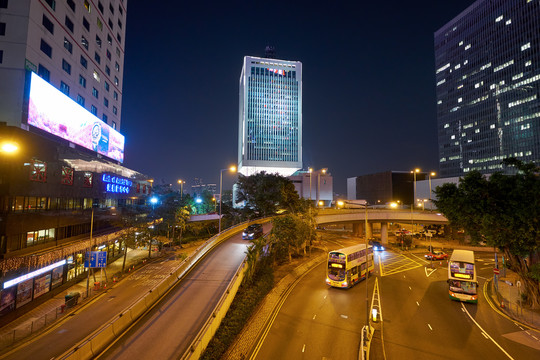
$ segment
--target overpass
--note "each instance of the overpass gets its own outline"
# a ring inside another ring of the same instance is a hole
[[[329,224],[353,224],[353,234],[360,237],[366,230],[368,239],[372,237],[374,223],[380,223],[381,229],[381,241],[384,245],[388,243],[388,223],[398,222],[399,223],[446,225],[450,222],[441,213],[426,211],[417,211],[390,209],[368,209],[366,213],[366,209],[321,209],[316,217],[316,221],[318,225]],[[367,216],[367,229],[364,231]]]

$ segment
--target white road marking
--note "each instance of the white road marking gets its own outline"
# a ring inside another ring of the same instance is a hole
[[[482,334],[487,340],[488,338],[487,333],[486,335],[483,331]]]
[[[416,304],[419,306],[420,306],[419,302],[417,300]]]
[[[341,317],[346,319],[349,317],[346,315],[340,315]]]
[[[412,290],[412,289],[409,285],[409,289]]]
[[[325,299],[328,297],[325,295],[324,298]]]
[[[306,346],[304,343],[302,350],[303,354],[305,352],[305,348]]]
[[[316,316],[315,314],[313,317],[313,320],[315,320]]]
[[[484,330],[475,320],[470,314],[465,307],[465,306],[462,302],[462,307],[469,317],[482,332],[510,359],[514,360],[495,340],[486,332]]]
[[[430,329],[430,330],[434,331],[433,330],[430,324],[428,324],[428,326]]]

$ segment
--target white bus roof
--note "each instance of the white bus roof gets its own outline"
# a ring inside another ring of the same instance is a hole
[[[364,244],[359,244],[357,245],[356,245],[345,248],[330,251],[329,253],[333,253],[337,252],[342,253],[347,255],[364,249],[366,248],[366,245]]]
[[[454,250],[450,258],[450,261],[460,262],[464,262],[474,264],[474,252],[470,250],[463,250],[458,249]]]

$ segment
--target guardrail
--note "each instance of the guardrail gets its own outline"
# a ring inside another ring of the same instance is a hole
[[[241,223],[222,232],[209,239],[203,244],[189,257],[185,259],[171,275],[152,288],[145,294],[138,298],[121,313],[109,321],[81,342],[57,358],[67,360],[85,360],[92,359],[103,351],[113,340],[119,336],[147,310],[151,307],[186,275],[191,269],[195,265],[207,255],[210,251],[233,235],[239,233],[247,223],[261,223],[268,222],[270,219],[258,219],[258,220]],[[222,297],[218,303],[226,312],[230,306],[230,302],[225,301],[232,290],[228,288],[226,293]],[[240,275],[243,277],[243,272],[239,271],[244,267],[241,265],[232,281],[232,285],[236,284]],[[215,328],[219,327],[220,318]],[[191,344],[190,349],[195,345]],[[216,316],[214,312],[211,316]]]

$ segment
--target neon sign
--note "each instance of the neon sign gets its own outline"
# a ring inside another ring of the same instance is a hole
[[[109,174],[103,174],[102,180],[106,185],[106,192],[114,193],[129,194],[132,185],[132,181],[128,179],[121,177],[116,176],[112,176]]]

